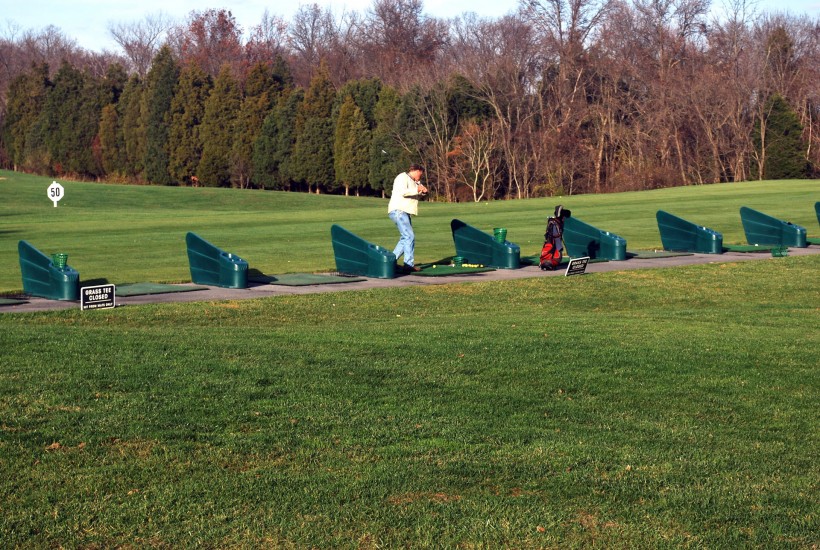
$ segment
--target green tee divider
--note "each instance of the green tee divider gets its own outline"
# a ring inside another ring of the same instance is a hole
[[[748,243],[752,245],[771,245],[803,248],[807,248],[807,230],[801,226],[790,223],[744,206],[740,208],[741,220]]]
[[[604,259],[612,261],[619,261],[627,259],[626,249],[627,243],[625,239],[614,234],[597,228],[582,221],[575,217],[565,218],[564,224],[563,239],[569,255],[574,258],[587,256],[592,259]]]
[[[815,211],[818,222],[820,225],[820,201],[816,202],[815,203]]]
[[[678,217],[662,210],[657,210],[656,217],[664,250],[702,253],[707,254],[721,254],[723,250],[723,238],[721,233]]]
[[[331,227],[331,237],[335,260],[338,272],[347,274],[358,275],[374,278],[389,279],[395,278],[396,264],[396,256],[390,251],[375,244],[371,243],[335,223]]]
[[[457,256],[464,258],[464,263],[473,264],[479,264],[489,267],[504,269],[517,269],[521,267],[520,260],[520,246],[505,240],[501,242],[497,241],[494,236],[484,232],[457,219],[452,219],[451,228]]]
[[[187,251],[192,281],[197,284],[217,286],[227,288],[242,289],[247,288],[248,262],[237,256],[220,249],[192,232],[188,232],[186,236]]]
[[[60,267],[55,266],[50,258],[29,243],[21,240],[18,245],[19,258],[24,292],[30,295],[56,300],[69,301],[78,301],[80,293],[79,282],[79,272],[67,265]]]

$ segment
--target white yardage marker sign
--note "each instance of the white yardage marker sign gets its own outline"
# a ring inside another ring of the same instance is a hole
[[[58,206],[58,202],[63,198],[64,194],[64,190],[63,186],[55,181],[48,187],[47,193],[50,200],[52,200],[54,207]]]

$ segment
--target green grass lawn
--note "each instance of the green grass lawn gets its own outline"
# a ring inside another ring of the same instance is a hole
[[[820,256],[566,277],[193,304],[132,306],[103,311],[0,315],[0,538],[6,547],[388,547],[436,547],[809,548],[818,543],[818,405],[820,394],[817,363]]]
[[[681,548],[810,548],[820,544],[818,506],[820,439],[820,375],[817,368],[820,255],[589,275],[280,297],[258,300],[130,306],[109,310],[0,315],[0,541],[3,547],[250,547]],[[64,182],[67,197],[54,209],[46,196],[47,179],[2,172],[0,178],[0,292],[21,289],[16,243],[23,238],[47,253],[65,251],[84,279],[105,277],[113,282],[189,280],[183,235],[191,229],[269,274],[334,269],[328,229],[335,222],[386,247],[397,239],[383,200],[227,190],[113,186]],[[416,224],[420,262],[453,254],[448,222],[455,217],[487,230],[504,225],[525,256],[540,249],[545,217],[559,200],[583,220],[626,237],[632,250],[660,246],[654,214],[660,208],[723,232],[726,244],[744,242],[737,209],[743,204],[816,230],[817,182],[773,182],[672,189],[654,192],[476,204],[424,204]]]
[[[25,240],[45,253],[68,252],[70,265],[78,270],[83,281],[104,279],[115,284],[139,282],[181,282],[190,280],[184,235],[191,230],[214,244],[247,260],[251,267],[268,274],[335,270],[329,227],[335,222],[373,243],[392,249],[399,237],[396,228],[386,215],[387,199],[328,196],[246,190],[129,186],[61,181],[66,194],[55,209],[46,191],[52,179],[0,171],[0,294],[22,290],[17,249],[18,240]],[[455,253],[449,224],[453,217],[491,233],[494,226],[508,228],[507,238],[521,246],[522,257],[540,252],[546,220],[558,202],[570,208],[579,219],[626,238],[630,250],[661,248],[655,213],[660,208],[723,233],[725,244],[746,243],[739,217],[739,206],[748,206],[807,227],[810,235],[820,235],[813,204],[820,199],[820,184],[816,181],[784,181],[700,186],[635,193],[462,204],[426,203],[420,205],[420,216],[414,220],[417,236],[417,258],[420,263],[439,260]]]

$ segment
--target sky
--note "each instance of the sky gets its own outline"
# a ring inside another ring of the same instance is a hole
[[[0,0],[0,36],[10,37],[14,31],[30,30],[39,31],[52,24],[85,49],[98,52],[105,50],[114,51],[118,49],[108,30],[112,24],[133,23],[143,21],[146,17],[161,13],[180,22],[185,21],[190,12],[224,8],[232,12],[238,23],[245,32],[259,23],[266,8],[271,16],[279,16],[288,22],[301,5],[314,3],[330,8],[337,14],[347,11],[365,12],[372,4],[372,0],[236,0],[221,4],[198,0],[140,0],[136,2],[121,2],[109,0]],[[482,17],[497,18],[515,10],[519,0],[426,0],[424,13],[441,18],[454,17],[470,11]],[[814,18],[820,18],[820,0],[758,0],[758,11],[781,12],[785,11],[795,14],[806,14]],[[712,0],[713,8],[721,7],[723,0]]]

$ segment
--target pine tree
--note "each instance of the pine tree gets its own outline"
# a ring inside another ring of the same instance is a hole
[[[277,155],[281,160],[279,168],[281,182],[284,187],[290,190],[293,184],[298,178],[298,172],[297,157],[294,152],[296,147],[298,132],[298,119],[299,107],[304,103],[305,93],[303,89],[296,89],[281,103],[282,107],[278,112],[279,132],[277,139]]]
[[[364,116],[351,96],[347,96],[341,107],[336,125],[334,144],[334,163],[336,180],[344,186],[346,196],[352,186],[357,192],[366,186],[367,182],[369,149],[370,145],[370,132]]]
[[[128,177],[137,179],[143,171],[145,154],[145,129],[141,122],[143,118],[142,111],[143,102],[142,98],[144,87],[138,75],[133,75],[127,83],[117,105],[118,117],[120,121],[120,129],[124,146],[124,173]]]
[[[766,102],[762,118],[756,121],[754,137],[756,149],[761,152],[760,156],[765,159],[760,179],[797,179],[809,177],[810,166],[806,158],[804,145],[802,139],[802,128],[798,116],[783,97],[778,94],[773,94]]]
[[[36,138],[32,141],[44,146],[47,151],[51,170],[56,174],[71,174],[85,176],[99,176],[102,172],[102,168],[94,157],[93,147],[99,127],[99,88],[94,80],[65,61],[54,76],[54,85],[47,96],[44,107],[36,125]]]
[[[106,175],[112,176],[123,177],[125,173],[126,158],[125,153],[125,145],[118,112],[116,104],[109,104],[102,108],[99,130],[99,142],[102,167]]]
[[[100,83],[99,95],[100,117],[98,132],[97,150],[98,160],[104,174],[115,176],[119,179],[123,178],[125,174],[125,147],[118,108],[117,104],[128,81],[128,77],[124,68],[118,63],[109,66],[104,77]]]
[[[351,96],[347,95],[340,109],[338,117],[336,121],[334,137],[334,149],[333,151],[335,175],[336,181],[340,182],[345,189],[345,195],[349,195],[349,190],[351,183],[351,167],[352,163],[350,145],[350,136],[353,113],[356,106]]]
[[[335,178],[332,149],[333,145],[333,128],[332,113],[335,91],[329,78],[326,66],[322,64],[313,78],[298,112],[297,121],[297,138],[294,151],[295,161],[295,174],[299,180],[307,184],[309,190],[315,185],[318,193],[321,189],[332,189],[335,185]]]
[[[274,60],[271,72],[273,83],[272,89],[276,92],[277,97],[279,97],[284,93],[294,88],[293,77],[289,67],[287,63],[281,55],[277,54]]]
[[[201,125],[204,118],[205,104],[212,87],[212,83],[210,77],[196,65],[188,65],[181,72],[177,88],[171,106],[171,125],[169,134],[170,142],[170,170],[173,181],[177,183],[191,183],[191,178],[197,174],[203,148],[201,133]]]
[[[375,126],[373,130],[370,149],[368,179],[370,187],[374,190],[383,192],[389,191],[396,175],[406,169],[409,162],[405,152],[397,138],[399,134],[399,115],[402,103],[401,97],[395,89],[386,86],[381,89],[374,113]]]
[[[203,150],[198,176],[203,185],[214,187],[231,185],[231,159],[232,143],[236,118],[240,108],[241,100],[239,85],[233,77],[229,66],[225,65],[218,75],[212,91],[205,104],[205,111],[201,131]]]
[[[290,161],[295,143],[295,122],[298,105],[304,100],[304,94],[302,90],[295,90],[290,93],[281,96],[276,106],[267,116],[254,143],[253,160],[253,179],[255,183],[269,189],[290,189]]]
[[[340,89],[337,95],[334,105],[334,119],[338,117],[339,111],[346,98],[350,96],[362,112],[368,125],[368,128],[372,130],[375,126],[375,111],[379,98],[382,87],[381,81],[375,77],[371,79],[353,80],[345,83]]]
[[[172,183],[170,170],[169,131],[171,124],[171,105],[179,74],[179,68],[169,47],[163,46],[153,60],[151,68],[146,77],[145,90],[143,96],[143,119],[142,124],[145,129],[145,149],[144,168],[145,178],[152,183],[167,185]]]
[[[26,167],[27,163],[25,157],[27,136],[39,117],[49,91],[53,85],[48,77],[49,69],[47,63],[32,67],[30,71],[21,74],[12,81],[9,87],[7,98],[6,110],[1,132],[3,145],[14,170]]]
[[[233,143],[232,158],[232,178],[235,186],[243,188],[248,186],[252,177],[253,167],[253,149],[266,117],[270,113],[277,96],[276,86],[271,69],[266,63],[259,63],[253,67],[246,82],[245,93],[237,118]]]
[[[352,164],[349,174],[351,185],[356,191],[357,196],[361,190],[366,189],[368,182],[370,149],[372,140],[369,126],[362,111],[357,106],[354,110],[351,122],[351,131],[349,139],[349,144],[350,156]]]

